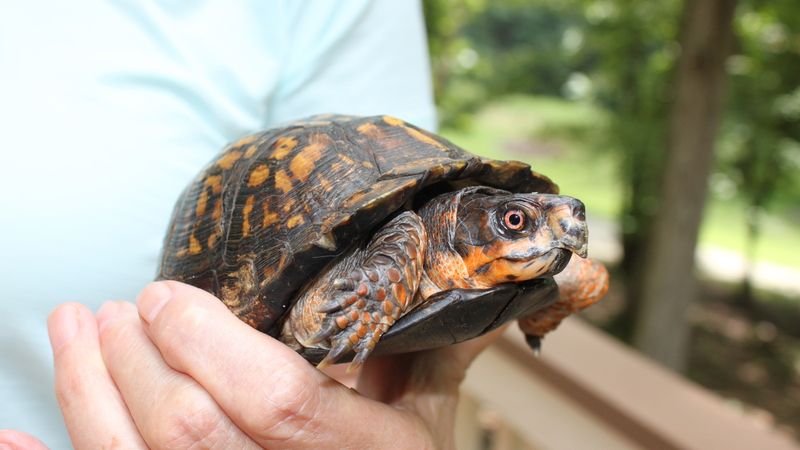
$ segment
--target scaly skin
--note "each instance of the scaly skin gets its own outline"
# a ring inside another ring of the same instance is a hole
[[[585,257],[587,236],[583,205],[573,198],[547,194],[515,194],[483,187],[473,187],[440,195],[423,206],[418,213],[407,211],[396,217],[375,233],[371,241],[356,246],[307,286],[301,293],[282,329],[281,339],[296,350],[303,348],[317,348],[330,350],[319,366],[331,364],[350,351],[355,353],[351,367],[361,365],[380,338],[397,319],[438,292],[455,288],[486,289],[503,283],[524,281],[557,273],[565,267],[571,251]]]

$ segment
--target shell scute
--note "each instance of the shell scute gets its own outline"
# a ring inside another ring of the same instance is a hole
[[[177,203],[165,242],[159,277],[177,279],[195,284],[217,295],[243,319],[267,333],[292,304],[292,296],[307,281],[353,242],[363,237],[422,190],[434,185],[481,184],[517,191],[535,188],[547,192],[556,188],[549,180],[533,172],[523,163],[493,161],[476,157],[438,136],[391,116],[359,117],[330,115],[317,116],[276,129],[243,138],[226,148],[186,189]]]

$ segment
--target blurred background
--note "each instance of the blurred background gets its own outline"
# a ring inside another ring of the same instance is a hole
[[[661,364],[714,392],[736,408],[757,412],[763,423],[787,435],[800,436],[800,126],[800,4],[795,0],[659,0],[424,0],[442,134],[455,143],[483,156],[526,161],[559,184],[562,192],[585,201],[591,228],[590,254],[609,263],[615,280],[608,298],[583,313],[583,318]]]

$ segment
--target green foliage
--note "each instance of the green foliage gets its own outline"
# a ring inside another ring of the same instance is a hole
[[[581,17],[573,11],[565,11],[546,5],[533,5],[529,3],[514,3],[492,2],[482,14],[464,28],[465,36],[473,46],[477,55],[484,55],[477,60],[474,74],[477,80],[485,84],[490,93],[495,95],[511,92],[537,94],[559,92],[577,64],[573,51],[580,45],[582,38],[577,34]]]
[[[602,125],[603,138],[594,140],[596,149],[617,149],[614,156],[619,162],[619,175],[625,182],[625,197],[622,213],[626,236],[632,236],[635,243],[639,242],[647,221],[657,207],[657,188],[663,149],[667,91],[670,71],[677,53],[675,39],[679,6],[676,0],[653,2],[629,2],[621,0],[566,0],[467,2],[452,0],[425,1],[442,126],[464,126],[477,108],[491,99],[514,93],[557,95],[573,99],[591,99],[611,113],[612,120]]]
[[[611,119],[606,135],[608,148],[616,150],[613,156],[617,160],[618,175],[623,182],[623,199],[620,207],[624,255],[623,268],[628,278],[628,298],[639,299],[638,280],[650,224],[659,204],[660,176],[663,164],[672,72],[679,51],[677,42],[680,5],[679,1],[638,2],[603,0],[586,0],[581,3],[586,22],[587,46],[582,50],[598,62],[590,68],[589,75],[594,87],[594,100],[610,112]],[[624,336],[635,312],[632,306],[622,318]]]
[[[488,100],[511,93],[534,94],[560,92],[577,68],[584,64],[582,56],[577,53],[583,38],[579,31],[583,20],[579,11],[564,7],[563,2],[549,1],[483,1],[429,0],[424,2],[433,64],[434,79],[442,124],[446,126],[465,126],[468,122],[469,116]]]
[[[752,261],[762,246],[759,242],[762,234],[773,232],[767,211],[783,211],[786,219],[797,224],[800,218],[790,216],[800,212],[800,142],[800,42],[800,23],[795,2],[780,1],[766,2],[751,0],[740,4],[736,23],[737,47],[727,66],[730,77],[730,92],[722,142],[718,150],[718,164],[711,183],[712,192],[720,198],[737,198],[745,202],[747,206],[744,216],[745,233],[744,252]],[[749,278],[745,278],[740,300],[745,303],[752,303],[753,294]]]
[[[756,215],[771,207],[795,207],[800,201],[800,128],[800,37],[800,24],[795,1],[749,1],[739,7],[737,24],[738,48],[736,54],[729,60],[730,86],[729,105],[723,144],[720,149],[715,189],[718,195],[725,196],[735,195],[747,200]]]
[[[659,186],[665,149],[674,67],[682,51],[677,41],[685,0],[425,0],[438,106],[444,133],[458,144],[488,156],[526,160],[560,184],[564,192],[582,197],[595,215],[621,215],[626,259],[622,266],[628,301],[637,299],[636,273],[651,218],[659,206]],[[800,234],[800,5],[796,0],[738,0],[735,22],[736,44],[728,62],[729,92],[716,149],[716,163],[710,183],[712,197],[702,225],[701,241],[795,268],[799,266]],[[764,389],[751,391],[754,404],[770,396],[765,405],[789,405],[782,416],[796,418],[796,400],[782,394],[791,375],[791,352],[780,355],[761,345],[742,357],[742,364],[731,371],[731,353],[742,346],[723,340],[718,345],[696,353],[722,370],[706,380],[712,385],[727,377],[739,385],[756,356],[766,354],[780,367],[763,372],[781,383],[771,389],[779,395],[764,394]],[[624,338],[637,313],[630,308],[612,328]],[[791,328],[795,315],[780,312],[769,321]],[[796,311],[796,298],[786,303],[786,312]],[[759,305],[773,303],[759,291]],[[763,387],[764,383],[745,380],[747,385]],[[556,101],[543,99],[542,95],[562,98]]]
[[[553,95],[569,99],[589,100],[606,112],[609,119],[597,124],[584,146],[614,158],[623,192],[620,210],[630,270],[638,265],[636,254],[641,252],[649,221],[659,205],[658,189],[664,150],[673,69],[681,48],[677,41],[683,0],[641,1],[617,0],[424,0],[442,126],[456,128],[468,126],[475,112],[491,100],[515,94]],[[800,57],[800,16],[796,0],[741,0],[736,19],[737,45],[729,61],[730,89],[710,193],[724,201],[731,197],[746,201],[752,214],[743,215],[750,222],[773,210],[794,223],[800,221]],[[550,129],[550,133],[572,134],[576,140],[581,129]]]

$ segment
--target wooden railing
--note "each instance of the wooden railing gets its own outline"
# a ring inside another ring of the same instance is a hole
[[[541,358],[533,358],[516,327],[511,327],[501,340],[481,355],[471,368],[463,386],[464,397],[460,405],[457,427],[457,442],[459,450],[598,449],[800,450],[796,442],[743,412],[732,408],[723,399],[652,362],[578,319],[570,318],[545,339]]]

